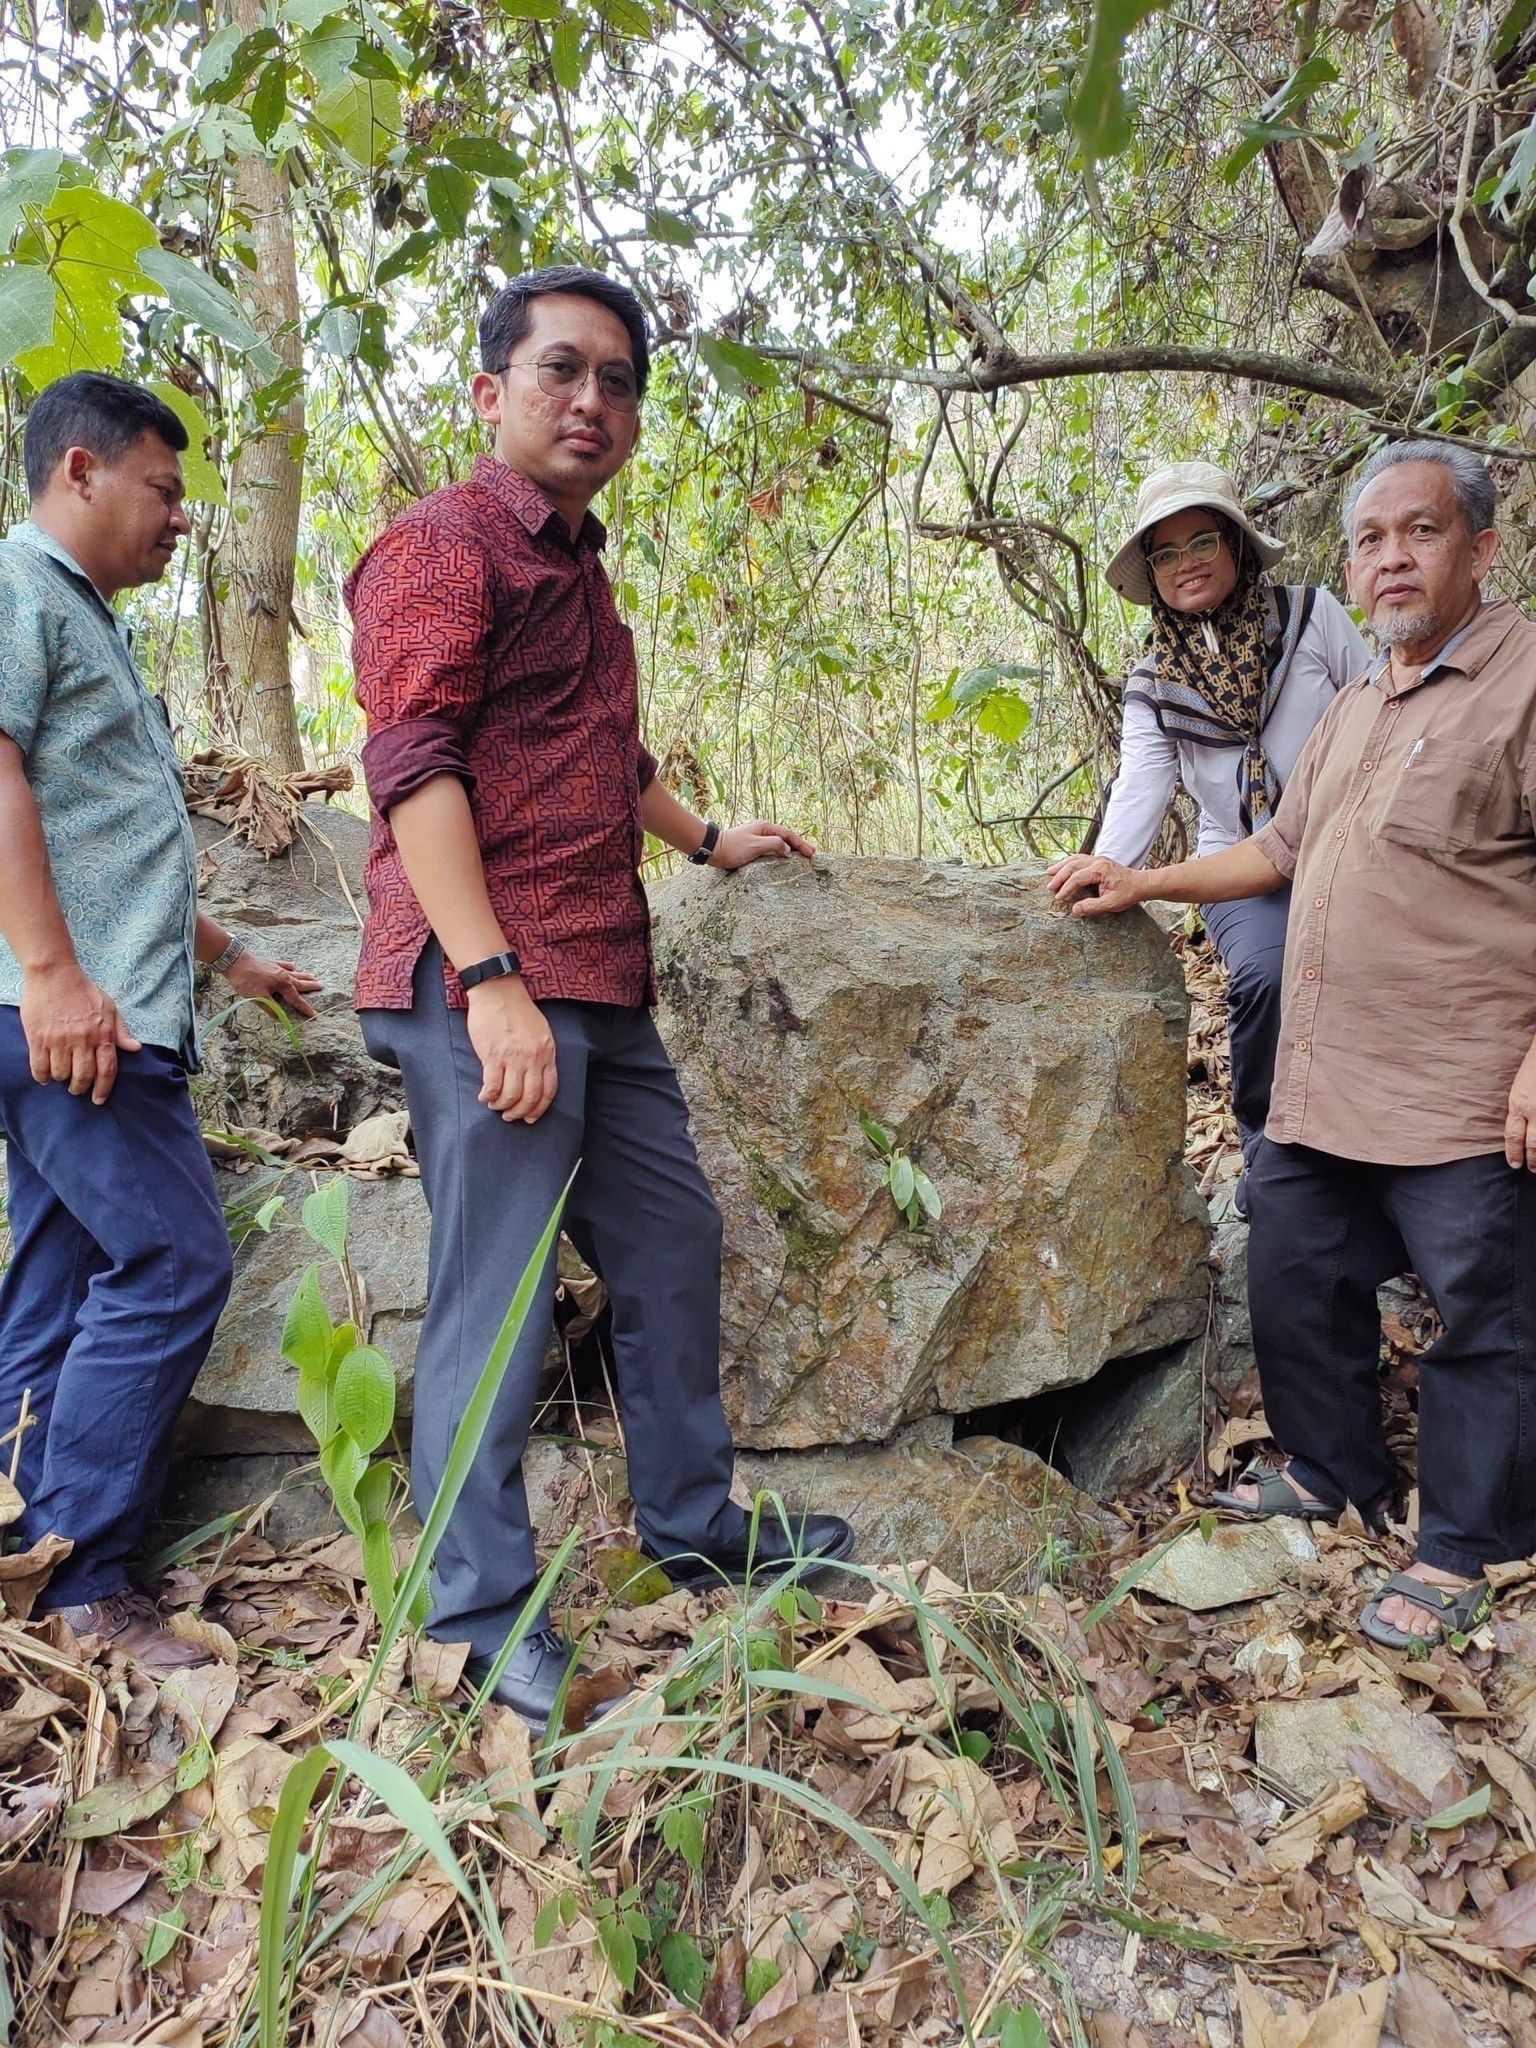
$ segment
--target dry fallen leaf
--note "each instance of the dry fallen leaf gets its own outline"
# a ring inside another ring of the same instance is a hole
[[[996,1785],[974,1761],[964,1756],[940,1755],[913,1746],[898,1750],[892,1762],[889,1802],[913,1831],[918,1843],[916,1882],[925,1895],[938,1891],[946,1896],[973,1874],[987,1868],[990,1861],[1005,1862],[1019,1856],[1017,1838]]]
[[[1243,2048],[1379,2048],[1392,1980],[1382,1976],[1363,1990],[1343,1992],[1310,2011],[1286,1999],[1277,2005],[1237,1967],[1234,1974],[1243,2029]]]
[[[854,1927],[859,1917],[857,1904],[840,1882],[820,1877],[780,1893],[758,1893],[748,1901],[748,1925],[753,1931],[747,1962],[770,1961],[779,1971],[779,1980],[754,2009],[754,2024],[813,1994],[830,1959]]]
[[[1464,2048],[1466,2036],[1455,2009],[1441,1991],[1424,1977],[1405,1969],[1394,1979],[1393,2026],[1406,2048]]]

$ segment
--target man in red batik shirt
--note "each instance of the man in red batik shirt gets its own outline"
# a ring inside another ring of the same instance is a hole
[[[495,432],[494,454],[398,519],[359,563],[348,584],[358,693],[370,728],[363,758],[374,814],[357,1004],[371,1053],[402,1071],[432,1225],[429,1298],[416,1359],[412,1482],[424,1516],[519,1276],[578,1160],[564,1227],[607,1285],[639,1537],[677,1584],[705,1586],[799,1558],[845,1556],[853,1531],[834,1516],[762,1517],[753,1545],[745,1512],[730,1499],[733,1449],[719,1394],[720,1214],[698,1164],[678,1083],[650,1013],[655,997],[647,905],[637,872],[646,830],[699,863],[726,869],[814,850],[798,833],[762,820],[723,830],[695,816],[663,787],[639,738],[636,656],[600,560],[606,533],[587,507],[633,453],[650,359],[644,314],[633,293],[598,273],[566,266],[530,273],[502,288],[484,313],[472,403]],[[555,1284],[552,1258],[434,1565],[432,1635],[471,1644],[470,1672],[483,1674],[518,1618],[537,1576],[521,1470]],[[542,1728],[571,1665],[571,1649],[541,1616],[498,1681],[497,1696]]]

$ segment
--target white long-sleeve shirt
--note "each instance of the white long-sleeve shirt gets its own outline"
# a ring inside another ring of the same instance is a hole
[[[1149,704],[1128,698],[1123,709],[1120,761],[1094,851],[1133,868],[1146,861],[1180,782],[1201,811],[1197,858],[1221,851],[1246,838],[1239,809],[1243,747],[1204,745],[1163,732]],[[1342,605],[1328,591],[1318,588],[1310,618],[1298,640],[1292,663],[1262,733],[1265,752],[1282,792],[1309,735],[1342,686],[1364,672],[1373,659],[1370,648]]]

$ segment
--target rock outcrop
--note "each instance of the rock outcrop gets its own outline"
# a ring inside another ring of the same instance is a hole
[[[1023,1449],[975,1435],[1011,1404],[1091,1380],[1110,1359],[1158,1355],[1207,1327],[1206,1212],[1181,1161],[1185,998],[1177,966],[1149,919],[1090,925],[1055,914],[1038,869],[838,858],[761,866],[732,877],[686,872],[653,891],[664,1034],[678,1062],[704,1165],[725,1211],[724,1333],[726,1402],[742,1446],[774,1456],[743,1464],[744,1477],[835,1503],[885,1501],[884,1552],[960,1558],[974,1546],[980,1515],[999,1569],[1092,1508]],[[223,983],[206,992],[206,1068],[196,1087],[207,1126],[331,1140],[401,1103],[398,1080],[369,1060],[349,1002],[358,945],[366,827],[327,809],[289,852],[270,863],[200,821],[206,903],[219,917],[324,978],[319,1019],[295,1035],[250,1005],[228,1010]],[[288,1206],[269,1235],[252,1230],[239,1248],[235,1294],[184,1424],[182,1504],[227,1507],[230,1482],[260,1492],[309,1455],[276,1342],[292,1287],[314,1251],[294,1223],[306,1179],[234,1163],[219,1169],[223,1195],[235,1211],[282,1191]],[[427,1221],[418,1181],[353,1181],[351,1241],[371,1338],[393,1358],[408,1427],[411,1364],[425,1296]],[[897,1210],[861,1110],[928,1174],[943,1204],[940,1218],[913,1231]],[[969,1527],[951,1526],[969,1498]]]
[[[1178,968],[1153,923],[1140,915],[1092,924],[1056,913],[1038,866],[986,870],[935,862],[830,858],[667,880],[652,892],[665,1032],[691,1106],[699,1148],[725,1216],[725,1385],[738,1440],[761,1448],[878,1441],[927,1414],[963,1415],[1090,1379],[1110,1358],[1160,1349],[1205,1327],[1207,1215],[1182,1161],[1186,999]],[[871,1115],[928,1175],[944,1203],[938,1222],[912,1231],[897,1210],[858,1118]]]

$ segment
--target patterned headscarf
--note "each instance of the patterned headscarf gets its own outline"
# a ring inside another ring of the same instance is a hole
[[[1275,617],[1270,587],[1262,581],[1258,563],[1228,522],[1212,513],[1239,562],[1235,588],[1219,605],[1204,613],[1181,612],[1168,605],[1153,584],[1151,645],[1129,676],[1125,694],[1149,703],[1163,730],[1198,744],[1241,747],[1244,751],[1240,784],[1240,815],[1245,832],[1255,830],[1271,816],[1280,788],[1263,748],[1262,731],[1289,669],[1302,624],[1301,607],[1290,606],[1279,648],[1272,644]]]

